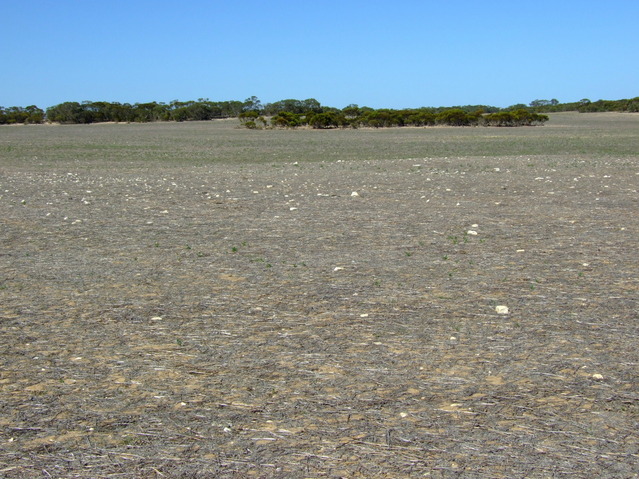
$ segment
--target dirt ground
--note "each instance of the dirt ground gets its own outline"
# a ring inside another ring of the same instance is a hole
[[[563,156],[400,158],[392,160],[153,166],[142,163],[121,169],[108,164],[82,168],[69,164],[43,169],[7,166],[0,169],[0,351],[0,476],[10,478],[176,477],[181,478],[389,478],[638,477],[639,469],[638,311],[639,157],[607,158]]]

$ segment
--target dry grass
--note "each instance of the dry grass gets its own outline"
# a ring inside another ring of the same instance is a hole
[[[0,475],[7,477],[300,477],[635,477],[639,472],[639,389],[637,381],[638,294],[639,160],[636,151],[639,117],[630,115],[561,116],[536,129],[457,129],[321,132],[253,132],[235,129],[229,123],[0,128],[0,206],[3,212],[0,257],[0,358]],[[509,314],[497,314],[499,305],[508,305]]]

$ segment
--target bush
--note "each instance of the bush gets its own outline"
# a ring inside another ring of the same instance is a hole
[[[287,128],[291,128],[299,126],[304,123],[301,118],[301,115],[290,112],[283,111],[271,118],[271,125],[275,127]]]
[[[327,129],[345,126],[349,123],[348,122],[345,117],[342,113],[332,112],[326,112],[324,113],[320,113],[310,116],[308,123],[312,128],[317,129]]]

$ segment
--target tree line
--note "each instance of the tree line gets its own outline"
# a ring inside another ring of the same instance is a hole
[[[246,111],[241,113],[239,117],[244,126],[251,129],[262,128],[294,128],[306,126],[315,129],[348,128],[358,128],[363,127],[376,128],[414,126],[434,126],[438,125],[455,126],[527,126],[540,125],[549,120],[548,116],[523,109],[519,109],[512,111],[495,111],[487,113],[482,107],[459,107],[442,109],[428,108],[395,110],[391,109],[375,109],[350,105],[341,110],[327,108],[320,111],[310,111],[298,113],[289,111],[282,111],[270,117],[270,121],[257,111]]]
[[[243,101],[213,101],[201,98],[196,101],[151,102],[134,104],[102,101],[65,102],[43,110],[34,105],[23,107],[0,107],[0,124],[34,124],[48,122],[67,124],[85,124],[107,122],[202,121],[237,117],[246,128],[294,128],[304,126],[314,128],[340,128],[450,125],[457,126],[522,126],[543,124],[548,118],[544,113],[571,111],[586,112],[614,111],[623,112],[639,112],[639,97],[620,100],[600,100],[592,102],[588,99],[570,103],[561,103],[557,100],[534,100],[527,105],[518,104],[505,108],[483,105],[471,105],[448,107],[426,107],[414,109],[375,109],[352,104],[340,109],[321,105],[319,101],[312,98],[304,100],[290,99],[264,104],[256,97],[252,96]]]
[[[530,108],[534,111],[542,113],[564,112],[571,111],[576,111],[584,113],[597,112],[639,112],[639,97],[629,99],[613,100],[602,100],[592,101],[586,98],[582,99],[577,102],[561,103],[557,99],[547,100],[535,100],[530,103]]]
[[[129,122],[184,121],[202,121],[223,118],[237,117],[243,111],[244,103],[239,101],[222,101],[214,102],[204,98],[197,101],[189,101],[183,102],[175,100],[167,104],[154,102],[132,104],[112,102],[66,102],[46,109],[46,119],[51,122],[68,123]]]
[[[0,124],[34,124],[43,123],[45,120],[45,112],[41,109],[34,105],[24,107],[7,107],[9,108],[0,107]]]

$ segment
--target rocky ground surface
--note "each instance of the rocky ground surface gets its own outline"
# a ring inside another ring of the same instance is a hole
[[[108,165],[79,168],[70,163],[40,170],[11,166],[0,169],[0,362],[0,475],[9,478],[56,477],[382,478],[413,477],[637,477],[639,466],[638,302],[639,298],[639,158],[512,156],[506,157],[418,158],[377,161],[176,166]]]

